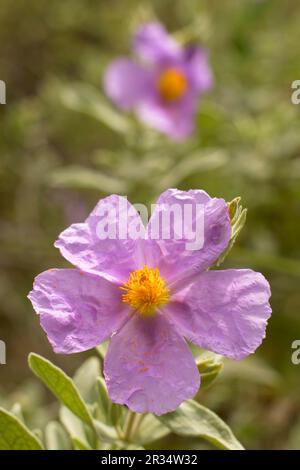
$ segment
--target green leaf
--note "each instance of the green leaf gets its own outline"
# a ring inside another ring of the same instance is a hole
[[[46,448],[49,450],[67,450],[71,449],[71,443],[67,434],[61,424],[55,421],[51,421],[53,422],[48,423],[45,430],[45,436]]]
[[[85,189],[90,189],[105,192],[125,193],[128,189],[126,182],[107,174],[78,165],[68,165],[70,166],[55,169],[48,175],[48,182],[50,186],[57,187]]]
[[[81,395],[85,402],[90,404],[97,403],[98,393],[96,382],[97,377],[100,375],[100,363],[98,357],[90,357],[78,368],[73,378],[73,380]]]
[[[39,441],[29,429],[17,418],[11,413],[1,408],[0,409],[0,450],[41,450],[43,449],[42,445]]]
[[[29,365],[32,370],[44,383],[59,400],[84,422],[92,426],[94,426],[89,412],[78,391],[70,377],[67,376],[61,369],[54,365],[48,360],[36,354],[32,353],[29,356]]]
[[[97,418],[106,423],[110,425],[116,425],[123,421],[125,417],[125,407],[111,402],[110,398],[109,398],[105,381],[102,377],[97,377],[97,398],[98,406],[97,411],[98,415]]]
[[[96,420],[94,420],[94,426],[100,439],[106,442],[113,442],[117,440],[118,436],[116,430],[111,426],[105,424],[100,421]]]
[[[152,415],[148,413],[144,418],[138,430],[136,440],[139,444],[143,445],[162,438],[170,433],[170,429],[165,426]]]
[[[24,418],[22,408],[20,404],[19,403],[15,403],[12,407],[10,411],[17,419],[23,423],[24,423]]]
[[[115,426],[124,421],[126,413],[125,411],[125,407],[122,407],[124,406],[113,403],[111,403],[110,412],[110,420],[111,424]]]
[[[212,384],[218,376],[221,371],[223,367],[223,360],[222,356],[209,352],[205,352],[196,358],[197,367],[201,377],[201,386],[200,391],[204,388]]]
[[[176,411],[156,417],[174,433],[181,436],[199,437],[209,442],[217,447],[217,448],[231,450],[242,450],[243,448],[239,441],[236,439],[228,425],[223,422],[217,415],[210,410],[192,400],[190,400],[183,403]]]
[[[110,415],[111,403],[108,394],[106,386],[105,381],[102,377],[98,377],[96,383],[97,384],[98,398],[99,410],[102,420],[109,424],[110,421]]]
[[[135,444],[130,444],[126,445],[126,443],[124,446],[120,446],[120,450],[145,450],[144,447],[138,446]]]
[[[108,349],[109,343],[107,340],[96,347],[95,349],[97,353],[101,359],[102,363],[103,362]]]
[[[38,440],[38,441],[43,442],[43,431],[41,429],[35,428],[31,430],[34,435]]]
[[[61,422],[67,431],[73,443],[76,441],[77,443],[80,442],[82,446],[87,449],[91,449],[90,442],[89,444],[88,438],[85,427],[83,422],[72,413],[69,409],[64,406],[62,406],[59,412],[59,417]]]
[[[85,114],[94,119],[95,119],[103,124],[113,131],[122,135],[126,135],[132,131],[132,125],[129,119],[123,114],[114,109],[95,87],[79,84],[74,84],[71,89],[71,86],[65,87],[61,87],[60,92],[60,97],[61,101],[65,107],[73,111]]]
[[[73,438],[72,440],[75,450],[91,450],[91,448],[90,447],[86,445],[81,441],[77,438]]]
[[[112,403],[109,398],[105,381],[103,377],[99,376],[97,379],[97,393],[98,403],[98,418],[108,424],[116,425],[119,421],[123,419],[124,415],[124,409],[122,406]],[[103,366],[104,359],[109,345],[109,343],[107,340],[96,347],[95,349],[100,358]]]
[[[237,197],[228,203],[228,209],[230,217],[231,225],[231,238],[228,246],[225,250],[220,256],[216,263],[216,266],[220,266],[222,264],[234,245],[237,238],[245,224],[247,216],[247,209],[243,208],[240,203],[241,199],[240,197]]]
[[[201,374],[201,390],[203,390],[203,388],[206,388],[212,384],[217,378],[223,367],[223,364],[221,364],[214,366],[214,368],[209,372],[207,371]]]
[[[158,181],[157,183],[160,189],[164,189],[167,187],[174,187],[179,184],[185,179],[197,172],[213,171],[225,165],[228,159],[228,156],[225,151],[218,149],[206,149],[199,152],[195,152],[187,156],[178,163],[172,166],[165,176]]]

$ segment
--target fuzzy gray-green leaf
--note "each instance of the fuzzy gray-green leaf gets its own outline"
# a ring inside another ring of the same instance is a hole
[[[15,416],[11,413],[1,408],[0,409],[0,450],[41,450],[43,449],[42,445],[39,441],[29,429]]]
[[[31,353],[29,357],[29,365],[32,370],[44,383],[59,400],[84,422],[92,426],[93,426],[92,419],[88,410],[76,387],[70,377],[69,377],[59,368],[46,359],[38,355]]]
[[[244,448],[235,437],[228,425],[223,420],[210,410],[203,406],[192,400],[190,400],[183,403],[178,409],[173,412],[162,415],[158,419],[174,433],[181,436],[198,437],[210,442],[212,444],[218,448],[230,450],[241,450]]]

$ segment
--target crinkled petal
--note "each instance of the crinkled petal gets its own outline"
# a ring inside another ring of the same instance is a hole
[[[201,347],[222,355],[237,359],[241,359],[254,352],[264,339],[267,321],[271,314],[271,309],[269,304],[270,290],[269,284],[263,275],[248,269],[233,270],[208,271],[198,276],[194,283],[176,296],[178,300],[169,304],[168,313],[171,320],[176,324],[178,329],[187,339]]]
[[[189,46],[185,51],[185,58],[184,60],[186,73],[190,84],[194,89],[201,93],[211,88],[213,84],[213,76],[212,71],[209,65],[208,60],[207,53],[201,48],[193,46]]]
[[[138,261],[136,233],[143,235],[144,227],[140,218],[134,207],[123,197],[113,195],[101,200],[100,200],[85,222],[81,224],[74,224],[61,233],[55,245],[60,251],[63,256],[74,265],[82,270],[100,275],[110,280],[118,282],[124,282],[128,277],[128,273],[137,268]]]
[[[158,314],[153,317],[146,318],[135,316],[112,338],[104,364],[104,372],[110,398],[116,403],[125,404],[132,410],[139,413],[149,412],[159,415],[175,410],[183,401],[192,398],[196,393],[200,384],[200,377],[193,356],[183,338],[178,334],[173,326],[162,315]]]
[[[133,46],[135,51],[140,58],[146,62],[153,64],[158,64],[162,61],[176,59],[180,58],[182,56],[183,52],[181,48],[178,44],[168,33],[160,23],[151,22],[141,25],[135,36]]]
[[[174,290],[182,289],[183,285],[196,275],[210,267],[218,258],[228,245],[231,235],[231,225],[226,202],[222,199],[212,198],[204,191],[198,190],[182,191],[175,189],[170,189],[161,194],[147,228],[148,244],[148,252],[156,251],[155,260],[163,276],[165,276]],[[157,248],[162,253],[159,260],[157,254]]]
[[[109,65],[104,78],[104,88],[107,95],[117,106],[124,110],[132,109],[135,105],[139,103],[148,92],[149,88],[149,82],[151,75],[139,65],[133,61],[126,58],[120,58]]]
[[[121,301],[119,287],[100,277],[72,269],[51,269],[36,276],[33,289],[28,296],[35,310],[39,314],[41,324],[55,352],[66,354],[84,351],[94,347],[112,335],[121,325],[128,315]]]

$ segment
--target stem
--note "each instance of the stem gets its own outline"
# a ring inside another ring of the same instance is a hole
[[[136,414],[129,410],[128,411],[125,424],[124,439],[125,441],[129,442],[133,425],[136,417]]]
[[[116,425],[115,427],[118,437],[120,440],[124,440],[124,434],[122,430],[119,425]]]
[[[136,436],[136,435],[143,420],[146,416],[146,413],[142,414],[137,416],[133,426],[131,435],[132,437]]]

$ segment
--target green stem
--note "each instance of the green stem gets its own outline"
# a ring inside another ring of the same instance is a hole
[[[139,415],[136,416],[136,419],[133,426],[131,435],[133,439],[136,436],[140,426],[143,420],[146,416],[146,413]]]
[[[116,425],[115,427],[118,437],[120,440],[124,440],[124,434],[122,430],[119,425]]]
[[[132,428],[136,417],[136,414],[129,410],[128,411],[125,424],[124,439],[125,441],[129,442],[130,440]]]

